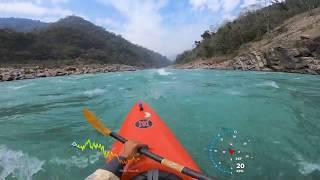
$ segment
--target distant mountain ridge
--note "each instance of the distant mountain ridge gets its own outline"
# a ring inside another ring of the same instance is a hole
[[[150,67],[161,67],[166,66],[171,63],[166,57],[155,52],[137,45],[133,44],[120,36],[107,31],[103,28],[81,18],[76,16],[69,16],[53,23],[44,23],[40,21],[36,21],[27,19],[13,18],[0,18],[0,47],[0,64],[39,64],[43,65],[48,64],[66,65],[79,64],[123,64],[147,68]]]
[[[43,29],[49,26],[49,23],[41,22],[42,21],[28,19],[22,18],[16,18],[10,17],[12,18],[0,18],[0,29],[5,29],[3,28],[11,29],[18,32],[31,32],[38,29],[38,30]]]

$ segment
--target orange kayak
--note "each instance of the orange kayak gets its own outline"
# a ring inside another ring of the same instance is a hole
[[[150,151],[172,161],[176,162],[182,165],[193,169],[200,172],[200,169],[186,150],[167,126],[161,119],[157,113],[147,104],[143,102],[137,102],[133,107],[125,119],[119,132],[119,134],[127,139],[134,140],[144,144],[148,145]],[[125,167],[123,175],[121,179],[128,180],[143,174],[147,174],[148,171],[156,169],[163,174],[168,174],[172,176],[176,176],[185,179],[192,179],[192,178],[177,172],[174,170],[168,168],[163,165],[152,160],[146,157],[141,156],[138,161],[130,161]],[[119,142],[115,142],[112,147],[112,152],[119,154],[123,146],[123,144]]]

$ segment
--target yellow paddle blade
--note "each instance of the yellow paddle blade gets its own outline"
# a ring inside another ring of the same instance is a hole
[[[87,120],[95,129],[101,133],[106,136],[111,134],[111,130],[106,127],[102,122],[94,113],[90,112],[88,108],[84,108],[83,110],[83,114]]]

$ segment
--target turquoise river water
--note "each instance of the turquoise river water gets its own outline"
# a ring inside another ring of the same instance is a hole
[[[38,179],[56,180],[61,179],[83,179],[99,167],[103,166],[104,160],[103,156],[98,152],[89,150],[81,151],[71,146],[71,142],[83,143],[88,139],[103,143],[109,148],[113,140],[101,136],[88,124],[82,115],[82,107],[88,107],[96,113],[110,127],[116,130],[120,128],[122,122],[132,105],[140,99],[144,100],[152,106],[176,135],[204,172],[212,176],[216,176],[220,179],[257,179],[261,180],[292,179],[320,179],[320,77],[316,76],[280,73],[192,70],[167,70],[163,69],[128,72],[48,78],[0,83],[0,179],[17,179],[21,180]],[[215,155],[213,150],[222,151],[223,144],[211,147],[210,143],[219,136],[221,131],[227,129],[235,129],[240,138],[232,140],[236,151],[243,150],[250,154],[250,159],[245,162],[244,172],[234,175],[230,175],[221,171],[213,162],[220,162],[219,166],[233,167],[228,154]],[[250,139],[250,147],[242,147],[244,139]]]

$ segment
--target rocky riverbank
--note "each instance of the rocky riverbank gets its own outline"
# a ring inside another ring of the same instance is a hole
[[[231,65],[234,69],[238,70],[242,70],[267,71],[286,72],[293,73],[298,73],[318,75],[320,74],[320,56],[316,53],[318,52],[311,50],[316,48],[305,48],[308,46],[301,48],[296,48],[280,47],[272,48],[264,52],[262,51],[253,51],[249,53],[240,55],[236,57]],[[316,45],[314,42],[314,46],[319,46],[317,49],[320,50],[320,42]]]
[[[128,71],[135,71],[139,69],[138,67],[117,64],[113,64],[111,65],[90,65],[72,66],[68,66],[60,68],[48,68],[37,66],[27,65],[29,66],[21,66],[0,68],[0,82],[3,81],[11,81],[16,80],[31,79],[47,77],[74,75],[93,73],[105,73],[109,72]]]
[[[242,46],[235,55],[231,55],[223,57],[213,57],[209,59],[199,59],[195,61],[184,64],[178,64],[172,67],[176,68],[193,69],[197,68],[210,69],[225,69],[251,71],[270,71],[295,73],[316,74],[320,74],[320,8],[313,11],[298,15],[288,20],[268,34],[261,40],[249,43]]]
[[[253,50],[249,52],[241,54],[235,57],[228,60],[221,61],[214,58],[206,60],[199,60],[192,62],[184,64],[178,65],[173,66],[173,68],[192,69],[216,69],[233,70],[256,71],[268,71],[281,72],[298,73],[318,75],[320,74],[320,37],[313,39],[300,38],[302,40],[296,41],[297,45],[293,47],[283,46],[272,47],[268,49]]]

